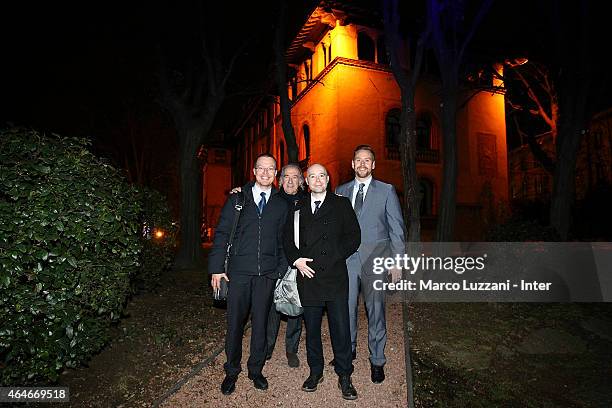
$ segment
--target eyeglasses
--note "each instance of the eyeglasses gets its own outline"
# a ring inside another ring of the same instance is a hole
[[[268,168],[260,167],[255,167],[256,171],[260,173],[265,173],[265,172],[269,173],[273,173],[277,170],[273,167]]]

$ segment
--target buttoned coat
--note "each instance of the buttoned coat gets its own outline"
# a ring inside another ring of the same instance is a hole
[[[304,277],[298,272],[297,284],[302,305],[309,306],[316,306],[327,300],[348,299],[348,275],[346,263],[346,259],[358,249],[361,239],[361,231],[356,217],[349,200],[328,191],[325,198],[315,216],[311,212],[311,198],[309,194],[298,204],[300,209],[299,218],[299,250],[294,244],[294,217],[288,217],[284,234],[284,247],[288,262],[291,266],[298,258],[302,257],[314,259],[307,264],[316,272],[313,278]]]

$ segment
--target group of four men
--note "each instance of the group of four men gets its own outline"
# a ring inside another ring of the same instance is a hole
[[[358,297],[362,293],[368,318],[368,340],[371,368],[371,379],[375,384],[384,381],[386,330],[384,292],[372,290],[372,257],[403,252],[405,230],[398,198],[393,186],[371,178],[375,163],[375,153],[369,145],[360,145],[355,148],[352,164],[356,179],[338,187],[335,194],[328,192],[329,176],[324,166],[315,163],[307,169],[306,181],[310,194],[302,189],[303,177],[299,167],[291,164],[281,169],[281,191],[273,187],[277,170],[275,158],[268,154],[258,155],[253,171],[256,179],[241,188],[244,200],[231,248],[229,274],[222,273],[226,249],[235,216],[234,199],[228,199],[221,213],[209,259],[209,272],[213,289],[219,288],[221,278],[228,281],[225,379],[221,385],[222,394],[232,394],[241,369],[242,339],[249,311],[251,315],[250,355],[247,364],[249,377],[257,389],[267,390],[268,383],[262,372],[265,361],[271,357],[279,327],[280,318],[273,305],[273,292],[276,280],[284,275],[289,265],[298,270],[297,283],[306,331],[307,358],[310,374],[302,386],[303,391],[315,391],[323,378],[324,363],[321,336],[322,315],[326,308],[334,358],[331,363],[339,377],[338,385],[344,399],[357,399],[357,393],[351,381],[352,361],[356,358]],[[289,366],[299,367],[297,351],[301,328],[300,317],[287,320],[286,353]],[[299,238],[295,240],[294,219],[297,210]]]

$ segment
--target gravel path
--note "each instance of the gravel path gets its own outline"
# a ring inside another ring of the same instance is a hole
[[[326,316],[323,320],[323,342],[326,365],[324,373],[324,380],[316,392],[307,393],[300,389],[309,372],[306,361],[305,342],[305,330],[302,334],[299,351],[300,368],[288,368],[284,348],[285,323],[281,322],[278,340],[272,359],[266,363],[263,373],[268,378],[269,386],[268,391],[261,391],[254,388],[246,373],[246,360],[248,356],[250,330],[246,332],[243,343],[243,370],[236,384],[236,390],[231,396],[225,396],[219,391],[220,384],[224,377],[223,366],[226,354],[222,353],[197,375],[189,380],[182,388],[163,403],[163,407],[334,407],[352,406],[357,407],[406,407],[406,385],[401,310],[401,304],[387,304],[387,321],[388,337],[386,350],[387,362],[385,368],[386,380],[381,384],[373,384],[370,379],[370,369],[367,346],[367,323],[362,304],[360,306],[359,334],[357,352],[357,358],[354,362],[355,370],[351,379],[358,393],[358,399],[354,401],[343,400],[337,385],[337,377],[332,367],[326,364],[333,358]]]

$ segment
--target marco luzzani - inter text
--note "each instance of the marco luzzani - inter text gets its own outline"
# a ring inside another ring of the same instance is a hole
[[[552,283],[548,282],[528,281],[522,279],[517,283],[510,280],[490,282],[484,281],[472,281],[465,279],[459,281],[447,282],[430,279],[419,279],[415,281],[403,279],[396,282],[388,282],[382,279],[376,279],[372,284],[374,290],[405,291],[490,291],[509,291],[516,289],[523,291],[549,291]],[[403,269],[413,275],[418,271],[434,271],[438,272],[451,271],[461,276],[465,271],[482,271],[485,267],[486,254],[479,257],[428,257],[423,254],[419,257],[411,257],[405,254],[399,255],[392,257],[384,257],[374,258],[373,267],[373,273],[379,275],[394,269]]]

